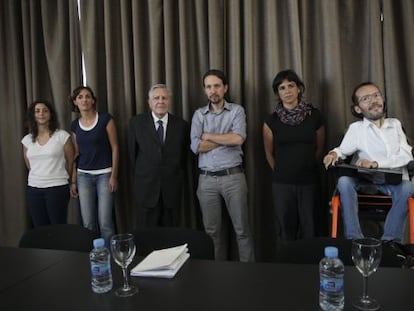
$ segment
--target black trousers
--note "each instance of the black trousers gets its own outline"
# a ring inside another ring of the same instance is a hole
[[[58,186],[46,188],[39,188],[27,186],[27,203],[31,215],[32,221],[34,227],[52,224],[63,224],[67,223],[67,213],[70,196],[69,187],[68,185],[61,185],[63,186]]]
[[[314,237],[315,233],[314,226],[314,214],[317,192],[317,188],[316,184],[304,185],[284,184],[272,183],[272,191],[273,203],[275,214],[276,228],[278,228],[278,238],[285,241],[294,240],[302,238],[309,238]]]
[[[139,216],[140,218],[139,224],[143,227],[172,227],[177,226],[177,212],[176,208],[167,208],[164,203],[162,196],[161,194],[157,204],[157,205],[153,207],[141,208],[141,212]]]

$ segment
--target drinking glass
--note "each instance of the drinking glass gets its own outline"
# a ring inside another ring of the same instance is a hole
[[[375,272],[377,269],[381,260],[382,250],[381,243],[382,242],[374,238],[362,238],[353,240],[352,245],[352,259],[356,267],[363,277],[363,292],[362,296],[353,301],[353,306],[360,310],[377,310],[380,308],[380,304],[374,299],[368,296],[368,276]]]
[[[123,274],[124,282],[123,286],[115,291],[115,294],[120,297],[126,297],[131,296],[138,292],[138,288],[133,286],[129,285],[127,267],[132,261],[135,255],[136,247],[134,241],[134,235],[127,233],[123,234],[119,234],[112,236],[110,244],[113,258],[116,263],[121,266]]]

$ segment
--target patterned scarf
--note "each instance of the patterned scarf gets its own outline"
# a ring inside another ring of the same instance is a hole
[[[301,102],[297,105],[294,109],[288,110],[284,108],[282,102],[279,102],[276,107],[275,111],[279,118],[282,123],[293,126],[301,124],[307,116],[311,114],[311,111],[313,107],[311,103]]]

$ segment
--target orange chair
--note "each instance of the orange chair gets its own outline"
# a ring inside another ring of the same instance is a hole
[[[376,207],[380,209],[387,209],[391,208],[392,203],[391,196],[380,194],[364,194],[358,193],[358,203],[359,207],[364,206]],[[339,193],[336,189],[333,196],[332,195],[331,204],[332,219],[331,228],[331,238],[337,238],[338,222],[338,217],[340,205],[340,197]],[[414,245],[414,198],[410,197],[407,203],[408,209],[409,231],[409,243]]]

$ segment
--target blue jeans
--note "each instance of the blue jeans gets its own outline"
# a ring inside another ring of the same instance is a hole
[[[27,186],[27,203],[31,215],[32,221],[34,227],[52,224],[63,224],[67,223],[67,210],[70,197],[69,186],[67,185],[58,186],[45,188],[39,188]]]
[[[375,185],[380,192],[387,195],[391,195],[392,199],[392,207],[388,213],[385,222],[382,240],[391,240],[402,241],[408,209],[407,204],[408,199],[413,193],[413,184],[409,181],[404,180],[399,185],[391,185],[387,184]],[[345,237],[351,239],[363,237],[359,222],[358,213],[357,191],[360,185],[370,184],[357,178],[345,176],[341,176],[338,180],[337,188],[340,194],[341,203],[345,229]]]
[[[250,230],[248,219],[247,190],[247,185],[244,173],[238,173],[221,177],[200,175],[197,193],[202,213],[205,230],[207,234],[211,236],[215,247],[215,258],[218,260],[227,260],[227,245],[222,233],[222,200],[224,199],[225,204],[233,225],[237,238],[240,261],[247,262],[255,261],[253,239]]]
[[[81,172],[77,172],[77,184],[80,203],[80,208],[84,227],[96,232],[100,232],[101,235],[105,240],[108,245],[111,236],[115,233],[112,212],[113,214],[113,194],[109,189],[109,180],[111,173],[107,173],[95,175]]]

